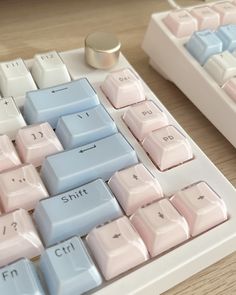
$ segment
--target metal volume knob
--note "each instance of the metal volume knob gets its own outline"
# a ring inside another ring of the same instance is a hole
[[[114,66],[117,62],[119,58],[119,56],[121,44],[120,42],[114,34],[105,32],[96,32],[87,36],[85,40],[85,58],[87,63],[91,66],[98,69],[108,69]]]

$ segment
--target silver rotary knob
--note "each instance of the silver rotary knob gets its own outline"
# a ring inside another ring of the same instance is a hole
[[[120,42],[114,34],[106,32],[96,32],[87,36],[85,40],[85,58],[87,63],[91,66],[98,69],[108,69],[114,66],[117,62],[119,58],[119,56],[121,44]]]

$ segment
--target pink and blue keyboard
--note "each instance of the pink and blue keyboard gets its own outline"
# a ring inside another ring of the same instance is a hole
[[[0,101],[0,213],[0,293],[4,295],[63,295],[86,294],[106,295],[131,294],[159,294],[235,250],[236,191],[174,119],[122,55],[117,65],[110,71],[95,70],[85,64],[83,48],[67,52],[39,54],[32,60],[19,59],[0,63],[0,90],[3,97]]]

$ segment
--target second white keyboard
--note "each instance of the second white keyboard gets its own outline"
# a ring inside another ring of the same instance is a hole
[[[161,74],[167,79],[176,84],[183,92],[232,144],[236,148],[236,134],[235,130],[236,122],[236,14],[236,1],[217,1],[202,5],[153,14],[150,21],[143,43],[143,48],[150,58],[150,64]]]

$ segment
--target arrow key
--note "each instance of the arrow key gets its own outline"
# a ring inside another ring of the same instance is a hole
[[[178,212],[170,202],[169,200],[165,199],[159,201],[140,209],[131,217],[131,221],[134,226],[139,233],[141,237],[144,241],[151,256],[153,257],[176,246],[189,238],[189,232],[188,225],[186,221]]]
[[[108,280],[140,264],[148,259],[148,255],[147,250],[142,240],[131,224],[128,218],[124,216],[116,220],[97,228],[93,229],[88,235],[86,239],[90,249],[92,252],[106,280]]]
[[[131,215],[140,207],[155,200],[160,199],[163,195],[161,186],[158,182],[144,166],[143,164],[139,164],[117,172],[112,176],[108,183],[111,189],[119,202],[125,211],[127,215]]]
[[[205,231],[206,231],[224,221],[227,219],[227,210],[225,205],[223,201],[210,187],[206,182],[200,182],[195,184],[176,193],[171,199],[172,204],[176,207],[179,212],[185,217],[188,223],[190,228],[190,232],[191,236],[195,236]]]

